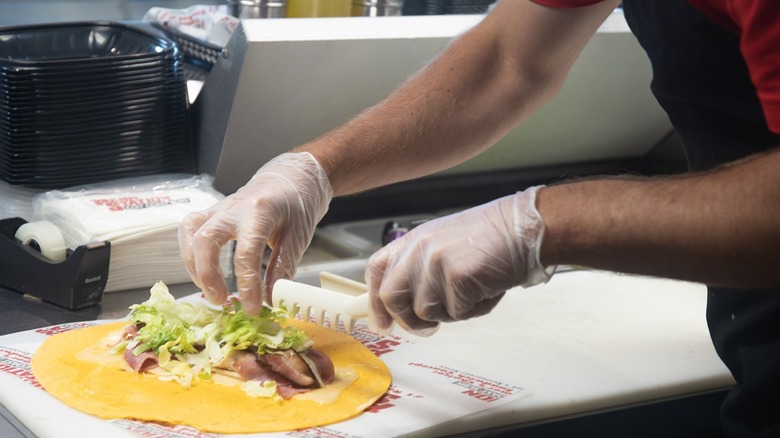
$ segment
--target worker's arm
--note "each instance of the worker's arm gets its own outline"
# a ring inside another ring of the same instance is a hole
[[[776,149],[707,172],[673,177],[645,178],[615,178],[570,183],[546,188],[540,192],[537,205],[546,227],[540,258],[545,265],[573,264],[621,272],[677,278],[728,287],[767,287],[780,285],[780,151]]]
[[[257,311],[264,293],[267,300],[277,278],[291,278],[312,238],[316,225],[326,212],[332,196],[353,193],[442,170],[478,154],[531,114],[556,93],[585,44],[619,2],[611,0],[589,7],[565,9],[548,8],[526,0],[501,0],[477,26],[458,38],[427,66],[384,100],[328,134],[266,164],[246,185],[209,210],[188,215],[180,225],[180,248],[188,273],[212,302],[218,303],[225,299],[227,289],[219,263],[220,249],[230,240],[236,240],[233,265],[238,289],[248,311]],[[263,273],[263,256],[266,245],[272,248],[267,270]]]
[[[588,7],[559,9],[542,6],[529,0],[503,0],[475,27],[451,43],[439,56],[380,103],[366,110],[344,125],[297,150],[311,152],[325,168],[335,195],[354,193],[387,184],[426,175],[461,163],[486,149],[529,116],[556,94],[583,47],[619,2],[610,0]]]
[[[780,147],[705,173],[655,178],[619,177],[570,182],[550,187],[535,187],[462,212],[428,222],[377,251],[370,259],[366,277],[371,290],[370,324],[375,330],[386,331],[396,322],[405,329],[423,335],[434,333],[440,323],[474,317],[490,312],[510,287],[530,286],[549,280],[554,265],[571,264],[620,272],[676,278],[728,287],[750,288],[777,287],[780,283],[780,167]]]

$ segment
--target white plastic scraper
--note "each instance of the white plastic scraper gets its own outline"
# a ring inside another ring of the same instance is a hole
[[[367,288],[365,284],[326,272],[320,272],[320,279],[321,287],[314,286],[283,279],[277,280],[273,289],[273,304],[277,307],[285,307],[290,314],[294,316],[300,311],[302,319],[307,321],[314,318],[317,324],[326,325],[326,315],[331,328],[338,328],[340,319],[346,333],[351,334],[356,321],[368,316],[368,297]]]

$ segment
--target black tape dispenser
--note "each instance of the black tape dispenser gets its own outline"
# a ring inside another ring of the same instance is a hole
[[[34,228],[29,236],[26,229],[35,227],[38,223],[29,223],[20,218],[0,219],[0,285],[8,289],[69,309],[78,309],[97,304],[101,301],[108,277],[110,256],[110,241],[98,242],[82,245],[72,250],[64,248],[64,243],[45,246],[35,238]]]

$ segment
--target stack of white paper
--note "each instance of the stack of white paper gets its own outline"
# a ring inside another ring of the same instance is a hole
[[[59,229],[67,247],[71,249],[92,242],[108,240],[111,244],[110,265],[106,291],[113,291],[148,287],[156,281],[163,281],[169,284],[185,283],[191,280],[179,255],[178,228],[181,221],[188,213],[208,209],[224,197],[212,187],[210,176],[172,175],[159,176],[127,179],[64,190],[49,191],[35,196],[33,203],[35,220],[51,222]],[[230,246],[226,246],[223,250],[221,265],[226,276],[231,274]]]

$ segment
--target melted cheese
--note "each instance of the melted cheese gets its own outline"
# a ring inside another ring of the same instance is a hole
[[[353,383],[357,380],[357,373],[350,368],[346,368],[336,367],[334,380],[323,388],[318,388],[311,391],[294,395],[293,398],[300,400],[307,400],[323,404],[327,404],[335,402],[339,397],[344,389]]]
[[[95,363],[99,363],[107,366],[132,372],[133,370],[125,360],[122,353],[114,352],[112,347],[118,342],[121,335],[121,331],[111,333],[98,343],[83,350],[76,355],[77,359]]]
[[[306,400],[322,404],[329,404],[334,402],[341,396],[342,391],[357,380],[357,372],[350,368],[336,367],[334,380],[323,388],[319,388],[303,393],[296,394],[292,397],[299,400]],[[116,344],[116,336],[112,334],[96,345],[88,347],[77,354],[78,359],[132,372],[134,372],[124,359],[123,355],[112,351],[112,341]],[[210,381],[217,384],[230,387],[239,386],[244,382],[235,371],[219,368],[213,368]],[[166,375],[164,371],[158,367],[154,367],[147,370],[142,374],[155,377]]]
[[[211,380],[212,382],[226,386],[240,386],[243,382],[239,374],[233,371],[228,370],[220,368],[212,368]]]

